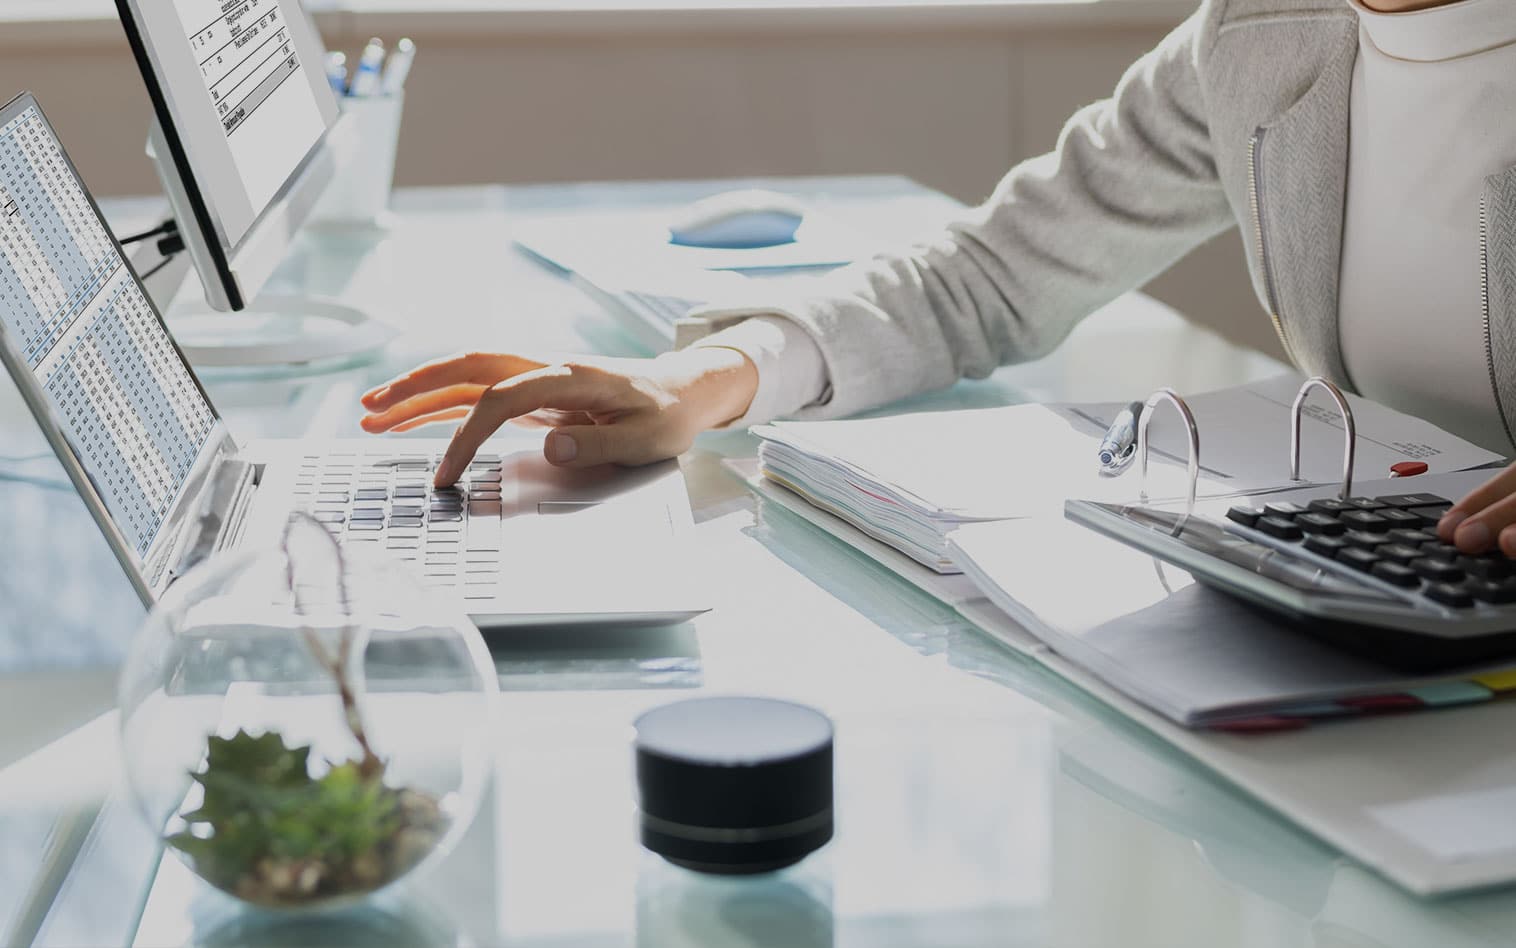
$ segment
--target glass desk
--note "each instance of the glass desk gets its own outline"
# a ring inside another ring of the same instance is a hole
[[[721,462],[755,453],[750,435],[708,434],[683,461],[717,609],[694,622],[669,628],[491,635],[504,694],[493,795],[465,843],[428,877],[339,916],[306,918],[247,913],[165,859],[112,790],[117,774],[112,671],[142,613],[75,496],[48,486],[58,472],[46,458],[16,467],[37,483],[0,482],[0,524],[9,538],[0,587],[0,937],[52,944],[500,944],[562,948],[636,946],[1397,946],[1510,944],[1516,931],[1516,898],[1502,893],[1428,902],[1412,898],[1246,799],[1083,693],[997,645],[951,611],[784,511],[759,505]],[[638,354],[636,344],[574,287],[510,247],[511,226],[534,213],[595,204],[681,202],[731,184],[687,184],[408,191],[397,196],[398,223],[385,240],[309,236],[281,274],[282,288],[342,296],[408,330],[381,363],[314,378],[209,378],[211,394],[239,438],[352,435],[359,392],[409,363],[464,347]],[[837,723],[837,838],[793,870],[754,880],[711,880],[672,868],[639,847],[636,837],[629,724],[645,708],[698,693],[749,693],[793,699],[823,708]],[[1045,399],[1126,399],[1165,384],[1192,391],[1267,376],[1281,366],[1236,348],[1136,294],[1090,317],[1055,355],[903,406],[913,410]],[[863,216],[885,204],[902,236],[943,213],[942,203],[898,178],[803,182]],[[18,457],[46,450],[12,392],[4,393],[0,429]]]

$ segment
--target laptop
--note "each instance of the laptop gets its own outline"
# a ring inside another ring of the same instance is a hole
[[[560,470],[542,459],[540,438],[498,439],[486,445],[455,489],[434,490],[431,475],[447,444],[444,440],[271,441],[238,446],[171,336],[34,98],[25,93],[0,109],[0,357],[145,604],[150,606],[175,580],[215,551],[276,544],[292,511],[307,510],[343,543],[382,551],[411,565],[426,585],[458,598],[479,627],[679,622],[707,610],[690,555],[693,524],[682,474],[674,461],[641,469]]]

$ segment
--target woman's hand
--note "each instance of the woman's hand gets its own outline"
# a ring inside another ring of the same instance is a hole
[[[641,465],[675,456],[687,450],[698,433],[744,415],[757,387],[757,370],[748,358],[734,349],[710,347],[667,353],[651,359],[579,359],[550,363],[508,354],[470,353],[425,364],[363,395],[362,403],[369,413],[360,422],[367,432],[405,431],[429,423],[462,420],[435,475],[436,486],[449,486],[457,480],[485,440],[507,421],[520,420],[545,424],[556,429],[545,438],[544,452],[548,462],[565,467],[584,467],[607,463]]]
[[[1485,552],[1496,546],[1508,557],[1516,557],[1516,496],[1516,464],[1513,464],[1459,501],[1443,516],[1437,527],[1438,536],[1444,542],[1455,544],[1462,553],[1473,554]]]

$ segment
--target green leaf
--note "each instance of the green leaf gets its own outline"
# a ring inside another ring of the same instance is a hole
[[[341,878],[356,865],[365,865],[370,883],[374,866],[384,869],[386,847],[404,826],[398,792],[382,783],[383,771],[368,774],[357,760],[334,764],[318,779],[309,776],[309,746],[289,747],[276,732],[256,737],[241,731],[230,738],[210,737],[204,769],[192,775],[204,790],[200,806],[181,817],[195,829],[171,836],[167,843],[188,855],[207,878],[233,891],[270,864],[320,863],[329,878]]]

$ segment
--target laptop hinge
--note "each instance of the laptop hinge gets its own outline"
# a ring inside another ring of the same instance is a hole
[[[240,535],[256,486],[256,465],[234,457],[224,457],[216,461],[198,496],[194,516],[189,519],[179,546],[182,552],[170,571],[169,586],[213,553],[231,546]]]

